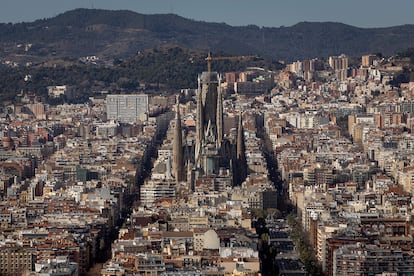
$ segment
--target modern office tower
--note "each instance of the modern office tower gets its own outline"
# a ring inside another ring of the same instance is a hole
[[[108,95],[106,99],[107,113],[107,120],[114,120],[123,123],[134,123],[140,120],[144,121],[148,118],[149,106],[148,95],[141,94],[137,95]]]

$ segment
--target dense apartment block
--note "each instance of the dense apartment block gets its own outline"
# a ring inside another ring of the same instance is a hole
[[[140,121],[146,121],[148,117],[149,113],[149,100],[148,95],[107,95],[106,100],[106,105],[107,119],[117,121],[123,123],[132,123]]]

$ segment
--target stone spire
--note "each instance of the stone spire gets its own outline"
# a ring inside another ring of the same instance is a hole
[[[198,82],[198,87],[196,96],[197,100],[196,121],[196,136],[195,155],[195,159],[196,167],[199,167],[200,163],[199,165],[200,160],[199,160],[201,149],[202,142],[203,138],[203,132],[204,128],[203,123],[204,119],[203,112],[202,98],[201,85],[201,78],[199,75]]]
[[[173,143],[173,171],[177,182],[182,181],[183,181],[183,154],[182,135],[181,120],[179,106],[179,100],[178,95],[176,101],[177,101],[176,112],[175,125]]]
[[[218,79],[218,91],[217,100],[216,115],[216,119],[217,139],[217,146],[220,148],[223,140],[223,103],[221,87],[221,76],[219,76]]]
[[[237,133],[236,157],[236,167],[234,173],[234,185],[238,186],[242,184],[242,183],[245,179],[247,175],[247,167],[245,155],[245,151],[244,134],[242,122],[242,114],[240,111],[239,117]]]
[[[239,116],[237,137],[236,154],[236,158],[239,160],[243,158],[244,158],[245,153],[244,140],[244,136],[242,122],[242,113],[240,112]]]

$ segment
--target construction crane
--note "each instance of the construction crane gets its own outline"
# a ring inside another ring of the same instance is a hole
[[[211,65],[213,60],[240,60],[256,58],[256,56],[227,56],[213,57],[212,58],[211,53],[209,50],[208,55],[205,59],[207,62],[208,71],[210,74],[211,70]]]

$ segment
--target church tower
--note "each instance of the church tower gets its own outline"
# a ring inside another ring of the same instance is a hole
[[[245,179],[247,175],[247,167],[245,151],[244,132],[242,121],[242,113],[240,112],[239,116],[237,132],[236,154],[236,165],[237,165],[234,172],[234,185],[238,186],[242,184],[242,183]]]
[[[201,175],[208,175],[217,174],[219,169],[220,150],[223,140],[223,103],[221,90],[220,86],[221,82],[221,78],[217,72],[212,72],[208,71],[201,74],[198,79],[197,102],[197,110],[196,114],[197,118],[196,131],[195,159],[196,163],[196,167],[201,169]]]
[[[223,141],[223,127],[224,129],[223,122],[223,98],[221,89],[220,85],[221,81],[220,75],[218,78],[219,79],[218,92],[217,98],[216,117],[217,139],[217,145],[220,147]]]
[[[187,183],[190,183],[193,191],[200,192],[225,191],[236,183],[234,179],[234,166],[237,166],[236,149],[236,141],[230,133],[227,137],[224,132],[224,113],[223,104],[224,100],[221,88],[222,77],[216,72],[211,72],[211,60],[207,58],[208,62],[208,71],[198,76],[198,88],[196,92],[196,123],[195,144],[193,148],[194,155],[194,159],[187,163],[191,168],[187,166]]]
[[[240,112],[239,116],[237,132],[237,140],[236,151],[237,151],[236,155],[238,160],[243,158],[245,149],[244,140],[244,134],[242,122],[242,113]]]
[[[175,125],[173,143],[173,172],[177,182],[183,181],[184,179],[184,174],[183,172],[184,170],[183,153],[182,134],[181,119],[179,107],[179,100],[178,96],[177,96]]]

